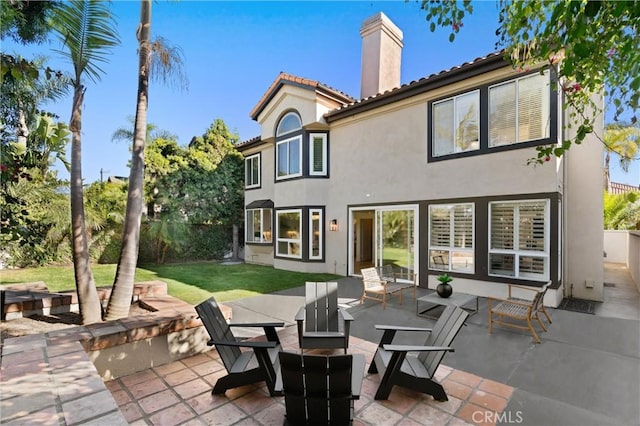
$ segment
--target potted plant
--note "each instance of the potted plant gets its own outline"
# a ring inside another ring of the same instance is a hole
[[[449,283],[454,279],[447,274],[443,274],[437,277],[437,278],[440,283],[436,288],[436,292],[440,297],[447,298],[451,295],[453,291],[452,287]]]

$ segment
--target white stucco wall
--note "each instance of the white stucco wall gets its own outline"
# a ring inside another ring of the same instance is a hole
[[[564,184],[563,202],[565,219],[564,238],[565,294],[578,298],[601,301],[604,297],[604,269],[603,264],[604,248],[603,227],[604,229],[602,188],[603,176],[603,144],[591,133],[581,145],[573,145],[565,155]],[[601,136],[603,129],[603,118],[601,114],[596,121],[595,130]],[[567,129],[568,138],[574,137],[573,129]],[[602,99],[593,99],[602,106]]]
[[[635,283],[640,292],[640,231],[630,231],[629,233],[628,268]]]
[[[257,199],[273,199],[277,208],[311,206],[325,206],[325,259],[323,263],[273,258],[273,265],[278,268],[312,272],[326,272],[347,275],[350,243],[349,206],[374,206],[394,204],[413,205],[425,200],[466,200],[483,197],[535,196],[539,194],[560,195],[564,211],[562,231],[566,241],[563,248],[563,279],[573,284],[573,296],[599,300],[602,293],[602,182],[602,145],[588,140],[582,145],[576,146],[561,160],[555,159],[536,166],[526,164],[537,155],[535,148],[516,149],[442,161],[428,162],[428,102],[511,76],[518,76],[509,68],[505,68],[364,112],[356,113],[329,124],[329,179],[294,179],[273,184],[274,174],[273,129],[284,110],[297,109],[305,126],[321,126],[325,124],[318,120],[318,109],[311,105],[319,99],[299,88],[284,86],[260,115],[263,139],[268,141],[262,164],[263,188],[246,192],[246,204]],[[563,297],[563,287],[548,294],[547,304],[555,307]],[[266,257],[267,253],[248,245],[247,260]],[[339,225],[339,231],[330,231],[329,222],[335,218]],[[500,295],[503,285],[486,287]],[[416,237],[414,250],[426,252]],[[470,280],[477,287],[482,282]],[[421,236],[428,230],[418,229]],[[594,286],[586,291],[587,284]]]
[[[627,264],[628,256],[628,249],[629,231],[608,230],[604,230],[604,245],[605,261],[610,262]]]

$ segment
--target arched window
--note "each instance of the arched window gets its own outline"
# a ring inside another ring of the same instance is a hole
[[[302,127],[300,118],[297,113],[292,111],[285,114],[278,124],[276,132],[276,180],[286,179],[302,175]]]
[[[289,112],[281,119],[277,127],[276,136],[281,136],[294,131],[302,129],[301,121],[297,113],[293,112]]]

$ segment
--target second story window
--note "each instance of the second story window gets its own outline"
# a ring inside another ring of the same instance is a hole
[[[549,72],[545,70],[543,74],[538,73],[493,86],[489,88],[489,147],[493,147],[549,138],[550,134],[550,104],[549,87],[550,83]]]
[[[479,115],[480,111],[480,98],[479,91],[477,90],[434,103],[432,113],[433,132],[432,139],[432,152],[434,157],[479,149],[480,123]]]
[[[309,137],[309,175],[314,176],[327,176],[327,134],[317,133],[311,133]]]
[[[245,187],[247,189],[260,187],[261,181],[260,177],[261,171],[260,158],[260,154],[255,154],[245,158]]]
[[[276,130],[276,178],[277,180],[300,176],[302,175],[302,127],[300,118],[296,112],[288,112],[281,119]]]
[[[296,136],[296,137],[279,142],[277,142],[277,179],[289,178],[301,175],[301,136]]]

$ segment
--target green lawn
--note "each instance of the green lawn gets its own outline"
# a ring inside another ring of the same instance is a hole
[[[278,270],[271,267],[245,264],[223,265],[214,262],[162,265],[144,265],[137,267],[135,282],[154,280],[167,282],[169,294],[191,304],[196,304],[213,294],[217,300],[222,302],[304,285],[304,281],[326,281],[338,278],[338,276],[330,274],[313,274]],[[16,270],[0,270],[0,283],[6,284],[35,281],[45,281],[50,291],[63,291],[75,289],[73,266],[51,266]],[[94,264],[92,268],[96,286],[112,286],[115,275],[116,264],[102,265]]]

